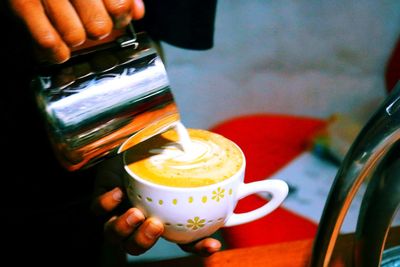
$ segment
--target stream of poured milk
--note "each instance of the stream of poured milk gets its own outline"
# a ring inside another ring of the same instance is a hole
[[[178,141],[181,146],[183,151],[186,152],[188,151],[192,143],[187,129],[183,124],[182,122],[178,122],[175,126],[175,131],[176,131],[178,135],[179,141]]]

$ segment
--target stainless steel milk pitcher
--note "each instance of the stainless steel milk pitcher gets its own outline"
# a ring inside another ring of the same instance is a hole
[[[179,120],[179,113],[172,94],[164,65],[151,39],[144,32],[136,33],[131,29],[111,42],[84,51],[80,51],[64,64],[41,67],[32,83],[35,92],[38,105],[43,115],[45,122],[56,156],[64,167],[71,171],[89,167],[105,158],[113,156],[142,141],[170,127]]]

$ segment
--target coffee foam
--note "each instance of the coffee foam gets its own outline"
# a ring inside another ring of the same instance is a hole
[[[190,142],[186,142],[184,147],[179,143],[179,139],[177,134],[174,130],[170,130],[145,142],[127,151],[125,155],[125,161],[131,171],[143,179],[159,184],[178,187],[196,187],[215,183],[226,179],[238,172],[243,163],[243,156],[241,151],[234,143],[222,136],[208,131],[197,129],[188,129],[190,137]]]

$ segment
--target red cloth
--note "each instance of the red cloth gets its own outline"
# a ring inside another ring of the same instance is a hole
[[[385,83],[387,91],[390,92],[394,87],[400,79],[400,37],[395,45],[393,50],[387,62],[386,68],[385,71]]]
[[[265,179],[283,167],[302,152],[308,148],[312,136],[325,127],[325,121],[313,118],[299,117],[280,115],[268,115],[258,114],[234,118],[209,129],[236,142],[242,149],[246,157],[246,171],[245,182],[255,181]],[[270,214],[256,221],[237,226],[222,229],[222,235],[228,247],[235,248],[313,238],[318,226],[307,218],[281,207]],[[241,200],[236,208],[236,212],[248,211],[264,204],[266,200],[253,194]]]

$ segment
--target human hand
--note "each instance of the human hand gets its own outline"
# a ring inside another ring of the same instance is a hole
[[[114,28],[122,28],[128,25],[131,20],[136,20],[141,19],[144,15],[145,10],[142,0],[9,0],[11,9],[25,24],[33,39],[37,46],[39,60],[55,63],[62,63],[70,58],[71,48],[81,45],[88,39],[99,40],[109,36]]]
[[[96,196],[93,203],[93,209],[96,214],[107,217],[104,227],[104,232],[106,239],[112,244],[121,246],[126,253],[133,255],[139,255],[147,251],[155,244],[162,234],[164,230],[163,224],[155,218],[145,218],[143,214],[139,209],[130,206],[123,188],[124,188],[121,177],[123,168],[122,159],[118,156],[101,164],[98,169],[99,174],[96,181],[95,194]],[[221,244],[218,240],[208,237],[192,243],[179,246],[182,250],[202,256],[208,256],[221,249]]]

